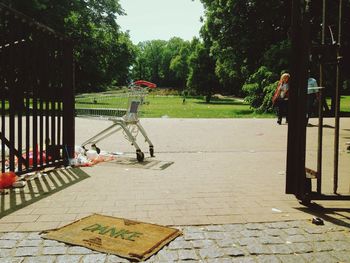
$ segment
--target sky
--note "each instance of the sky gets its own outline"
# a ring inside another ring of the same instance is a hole
[[[186,40],[190,40],[195,36],[199,37],[199,31],[201,27],[200,17],[204,15],[204,9],[200,0],[121,0],[119,1],[127,16],[118,16],[117,22],[121,27],[122,31],[129,31],[130,36],[133,43],[136,44],[142,41],[158,39],[164,40],[168,40],[172,37],[176,36]]]

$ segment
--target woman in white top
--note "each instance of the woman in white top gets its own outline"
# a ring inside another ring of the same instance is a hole
[[[289,85],[289,81],[290,75],[287,73],[283,73],[285,74],[282,74],[279,82],[272,100],[274,105],[277,109],[277,114],[278,118],[277,123],[280,125],[282,122],[282,118],[285,117],[286,119],[286,124],[288,121],[288,105]]]

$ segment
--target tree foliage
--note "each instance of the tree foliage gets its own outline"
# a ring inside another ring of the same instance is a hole
[[[288,1],[273,0],[269,1],[219,0],[202,0],[206,10],[206,25],[210,40],[212,42],[211,51],[216,59],[216,72],[225,89],[236,94],[241,94],[241,88],[246,79],[260,67],[262,63],[263,55],[272,45],[287,39],[288,25]]]
[[[180,89],[184,88],[186,82],[189,69],[188,64],[188,58],[192,52],[190,42],[177,37],[173,37],[169,41],[159,40],[155,40],[142,42],[137,45],[137,57],[132,70],[132,77],[135,78],[147,79],[161,86],[172,87]]]

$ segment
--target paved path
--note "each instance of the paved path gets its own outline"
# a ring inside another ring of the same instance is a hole
[[[103,150],[129,153],[121,156],[114,162],[101,164],[80,170],[58,170],[28,184],[23,190],[13,191],[8,195],[2,196],[1,213],[8,214],[0,219],[0,231],[36,231],[59,227],[93,213],[98,213],[167,225],[192,225],[283,221],[287,220],[310,219],[315,212],[300,205],[293,195],[285,195],[285,173],[287,125],[278,126],[274,119],[147,119],[142,121],[155,146],[156,158],[146,158],[144,165],[136,162],[134,150],[121,134],[115,135],[98,144]],[[350,154],[345,152],[345,141],[349,134],[350,120],[341,123],[340,166],[340,191],[349,194],[349,182]],[[323,171],[326,177],[323,181],[324,192],[332,192],[332,138],[333,129],[325,128],[324,163]],[[84,119],[77,119],[77,144],[81,143],[101,129],[109,125],[109,122]],[[350,217],[349,202],[317,202],[328,208],[344,209],[341,211],[327,211],[333,217],[342,220]],[[315,168],[314,157],[316,150],[313,144],[316,139],[317,127],[308,128],[310,141],[307,153],[307,160],[311,168]],[[149,148],[139,139],[142,148],[146,152]]]
[[[283,222],[252,224],[235,224],[199,226],[190,226],[179,228],[184,232],[183,236],[179,237],[148,260],[147,262],[227,262],[293,262],[297,263],[308,262],[330,263],[335,262],[350,262],[350,228],[327,223],[323,226],[316,226],[307,221],[290,221]],[[86,248],[75,246],[69,246],[62,243],[50,240],[43,240],[37,232],[17,232],[0,234],[0,262],[5,263],[9,262],[14,263],[66,263],[70,262],[93,263],[108,263],[127,262],[129,261],[113,255],[108,255],[92,251]]]
[[[287,125],[278,126],[273,119],[197,119],[144,119],[143,123],[155,146],[156,158],[147,158],[142,165],[135,161],[134,149],[125,140],[121,134],[114,135],[98,145],[104,150],[125,153],[113,162],[100,164],[90,168],[56,170],[28,183],[28,187],[0,196],[0,211],[0,245],[0,262],[55,262],[118,262],[118,258],[92,252],[78,247],[69,247],[58,243],[41,240],[37,231],[60,227],[93,213],[98,213],[165,225],[183,226],[185,235],[174,242],[151,260],[158,262],[169,262],[179,260],[230,262],[320,262],[349,262],[349,235],[350,219],[349,202],[339,201],[317,202],[318,207],[311,209],[301,206],[293,196],[284,195]],[[341,122],[340,146],[340,192],[350,194],[349,183],[350,154],[345,152],[345,143],[349,138],[350,119]],[[326,120],[323,169],[325,176],[322,187],[325,192],[332,192],[333,133],[332,123]],[[110,124],[105,121],[93,121],[85,119],[77,119],[77,145]],[[315,169],[317,127],[309,127],[308,132],[307,167]],[[309,222],[315,214],[326,220],[326,227],[314,226]],[[142,149],[147,152],[148,147],[140,141]]]

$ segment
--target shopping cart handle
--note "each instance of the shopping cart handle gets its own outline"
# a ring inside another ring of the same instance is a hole
[[[143,80],[138,80],[134,82],[130,85],[138,85],[138,86],[142,85],[146,86],[150,88],[156,88],[157,86],[157,85],[151,82]]]

